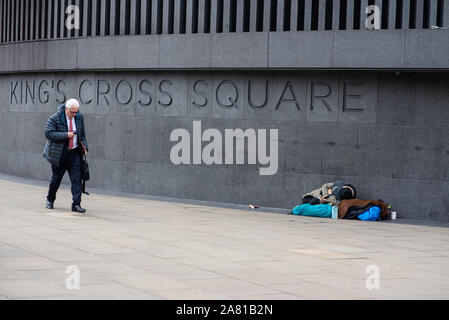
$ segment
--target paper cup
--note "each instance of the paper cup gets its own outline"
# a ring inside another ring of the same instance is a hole
[[[392,220],[396,220],[396,216],[397,212],[393,211],[391,213],[391,218]]]

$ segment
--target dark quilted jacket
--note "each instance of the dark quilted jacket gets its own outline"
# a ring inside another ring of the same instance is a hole
[[[65,111],[65,104],[63,104],[58,107],[57,112],[50,117],[45,128],[45,135],[47,140],[42,156],[53,165],[59,167],[62,153],[64,147],[68,147],[68,140],[67,134],[68,130]],[[75,116],[75,121],[78,134],[78,141],[81,141],[88,151],[88,146],[85,131],[84,120],[83,116],[79,113]]]

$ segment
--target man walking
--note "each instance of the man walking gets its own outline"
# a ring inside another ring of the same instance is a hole
[[[56,113],[51,116],[48,121],[45,128],[45,134],[47,141],[43,154],[47,161],[51,163],[53,175],[50,184],[46,205],[47,209],[53,209],[58,189],[66,171],[68,171],[71,183],[71,190],[73,198],[72,208],[72,212],[83,213],[87,211],[81,207],[82,182],[81,177],[81,156],[85,149],[87,153],[88,147],[85,134],[84,119],[79,112],[79,102],[75,99],[69,99],[66,103],[59,106]]]

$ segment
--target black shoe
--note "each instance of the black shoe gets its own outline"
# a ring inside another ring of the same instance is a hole
[[[82,206],[76,205],[72,207],[72,211],[75,212],[80,213],[84,213],[87,211],[81,207]]]
[[[49,209],[54,209],[54,207],[53,202],[52,202],[48,200],[47,200],[46,204],[46,208]]]

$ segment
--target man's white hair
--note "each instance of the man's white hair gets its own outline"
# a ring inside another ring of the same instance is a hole
[[[66,107],[70,109],[73,107],[78,107],[78,109],[80,105],[79,104],[78,100],[74,99],[68,99],[66,103]]]

